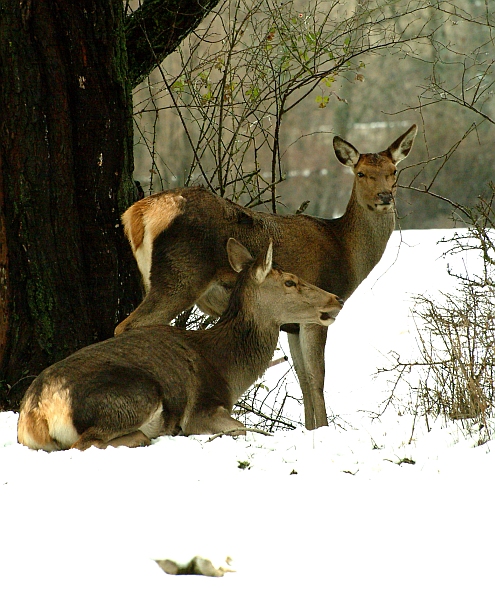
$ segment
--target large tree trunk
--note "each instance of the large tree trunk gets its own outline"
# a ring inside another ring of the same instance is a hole
[[[138,304],[141,294],[137,269],[120,224],[120,215],[136,198],[136,189],[132,180],[133,162],[132,152],[133,136],[131,86],[142,80],[201,20],[219,0],[146,0],[125,20],[123,0],[1,0],[0,13],[0,409],[16,409],[27,386],[42,369],[83,346],[112,336],[115,325]],[[127,53],[132,55],[130,70]]]
[[[2,0],[0,15],[0,363],[1,406],[15,409],[26,387],[41,369],[81,347],[112,335],[113,327],[138,299],[137,275],[130,273],[133,262],[119,223],[120,214],[135,199],[132,175],[132,117],[131,90],[126,81],[127,63],[122,0],[25,0]]]

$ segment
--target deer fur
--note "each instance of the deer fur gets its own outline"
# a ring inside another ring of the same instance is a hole
[[[153,195],[137,202],[124,213],[122,220],[141,272],[147,293],[141,304],[116,329],[116,335],[138,326],[169,322],[181,312],[195,305],[208,314],[218,317],[226,307],[234,279],[225,250],[225,242],[230,236],[237,239],[255,254],[269,239],[273,239],[275,260],[280,267],[294,273],[317,286],[347,299],[380,260],[395,225],[396,165],[410,153],[418,128],[414,125],[380,153],[362,154],[348,142],[337,136],[333,140],[335,154],[343,165],[352,169],[355,176],[351,196],[344,214],[339,218],[325,219],[302,215],[281,216],[253,211],[215,195],[201,187],[181,188]],[[324,358],[327,329],[314,324],[290,325],[281,328],[288,332],[290,349],[303,394],[306,428],[311,429],[328,424],[323,392],[325,367]]]
[[[18,441],[31,448],[49,451],[70,448],[85,449],[93,445],[101,448],[111,445],[141,446],[149,444],[151,439],[164,434],[209,434],[243,429],[243,425],[230,416],[235,402],[267,368],[277,344],[280,325],[287,322],[312,323],[326,326],[333,322],[342,305],[339,298],[277,268],[272,268],[272,242],[255,260],[244,246],[233,239],[227,241],[227,253],[232,269],[239,274],[233,288],[225,314],[210,330],[188,331],[165,325],[142,327],[85,348],[44,370],[29,387],[22,402],[18,424]]]

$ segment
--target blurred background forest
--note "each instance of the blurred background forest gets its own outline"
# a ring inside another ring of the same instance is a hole
[[[472,206],[480,196],[489,194],[495,160],[495,131],[493,7],[485,0],[458,0],[454,3],[414,1],[344,2],[234,0],[222,2],[190,37],[135,91],[135,179],[140,181],[146,195],[177,186],[202,184],[227,197],[261,210],[276,210],[282,214],[298,211],[329,218],[342,214],[350,195],[353,175],[333,157],[332,136],[342,136],[362,152],[382,151],[414,122],[421,128],[413,151],[400,175],[397,208],[400,228],[447,228],[464,224],[455,218],[455,204]]]

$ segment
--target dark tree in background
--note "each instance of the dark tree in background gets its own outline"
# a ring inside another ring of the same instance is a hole
[[[132,89],[197,26],[219,0],[144,0],[136,11],[125,14],[126,4],[121,0],[2,0],[0,7],[0,409],[15,409],[30,382],[43,368],[83,346],[112,336],[114,327],[140,299],[140,287],[135,264],[120,226],[120,215],[137,198],[133,178],[133,156]]]

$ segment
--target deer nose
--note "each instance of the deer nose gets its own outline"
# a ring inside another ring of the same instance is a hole
[[[390,192],[382,192],[377,194],[378,197],[380,201],[383,205],[388,205],[392,203],[393,203],[394,199],[393,194]]]
[[[344,305],[344,300],[337,296],[332,294],[333,297],[332,297],[330,301],[325,307],[321,307],[320,311],[321,310],[325,312],[331,312],[333,311],[338,313]]]

